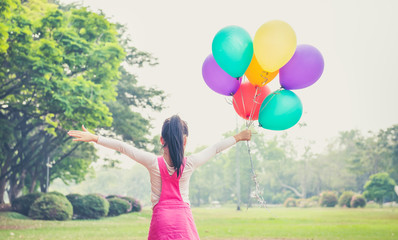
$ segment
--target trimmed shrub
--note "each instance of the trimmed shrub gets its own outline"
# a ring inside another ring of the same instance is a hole
[[[131,197],[125,196],[126,197],[121,197],[121,199],[126,200],[131,204],[131,209],[127,212],[140,212],[142,209],[141,205],[139,201]]]
[[[29,217],[34,219],[51,220],[66,220],[71,219],[73,212],[73,208],[71,204],[66,197],[62,197],[58,195],[54,194],[46,194],[36,200],[32,205],[29,211]]]
[[[65,195],[61,193],[56,191],[51,191],[53,192],[49,192],[46,194],[51,194],[56,195],[61,197],[65,197]]]
[[[291,199],[290,197],[286,199],[284,203],[284,207],[296,207],[296,199],[292,198]]]
[[[99,219],[99,218],[107,216],[107,215],[109,211],[109,203],[105,198],[100,195],[96,194],[90,194],[82,197],[82,206],[81,213],[80,211],[78,212],[82,214],[80,216],[81,218],[90,219]]]
[[[350,208],[351,206],[351,200],[354,195],[354,192],[350,191],[347,191],[343,192],[338,201],[338,205],[341,207],[346,207]]]
[[[71,203],[73,207],[73,219],[77,219],[82,217],[81,216],[83,211],[83,196],[79,194],[68,194],[66,197]]]
[[[16,199],[12,202],[12,207],[13,211],[20,213],[26,216],[28,216],[31,205],[39,198],[44,195],[44,194],[40,192],[36,192],[34,193],[30,193],[20,197]]]
[[[366,202],[365,198],[361,195],[354,195],[352,198],[351,202],[350,203],[352,208],[356,208],[359,207],[364,208],[366,206]]]
[[[324,207],[335,207],[338,201],[337,202],[337,197],[335,193],[330,191],[326,192],[321,193],[320,201],[320,205]]]
[[[118,195],[108,195],[107,197],[106,195],[106,199],[118,198],[122,198],[124,196]]]
[[[314,200],[311,198],[307,198],[309,199],[297,199],[296,202],[297,207],[304,208],[317,207],[318,205],[318,199]]]
[[[117,216],[128,212],[129,209],[131,209],[131,204],[126,200],[124,200],[120,198],[110,198],[109,200],[108,198],[109,205],[109,209],[108,216]]]
[[[320,198],[318,195],[315,195],[309,198],[311,201],[319,202]]]

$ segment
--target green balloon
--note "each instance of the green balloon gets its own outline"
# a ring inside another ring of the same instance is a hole
[[[248,32],[242,28],[237,26],[229,26],[220,30],[215,36],[212,43],[212,52],[215,59],[218,65],[226,72],[231,76],[237,78],[243,76],[243,75],[250,64],[253,54],[253,43],[251,38]]]
[[[258,120],[261,127],[271,130],[285,130],[295,125],[301,118],[303,109],[302,104],[300,100],[296,94],[289,90],[277,90],[265,98],[262,104],[259,112],[259,116]]]

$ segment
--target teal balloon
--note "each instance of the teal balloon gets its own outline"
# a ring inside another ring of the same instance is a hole
[[[242,28],[237,26],[229,26],[220,30],[215,36],[212,43],[212,53],[216,61],[221,68],[231,76],[237,78],[243,76],[243,75],[250,64],[253,54],[253,43],[251,38],[248,32]]]
[[[285,130],[295,125],[300,119],[302,115],[303,109],[301,101],[297,95],[293,92],[289,90],[277,90],[265,98],[260,108],[258,121],[261,127],[271,130]]]

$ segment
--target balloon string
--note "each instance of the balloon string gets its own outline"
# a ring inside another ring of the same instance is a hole
[[[253,107],[252,107],[249,119],[249,122],[248,127],[252,127],[250,126],[252,125],[254,121],[253,118],[255,111],[256,108],[258,104],[257,97],[258,97],[262,94],[257,92],[259,88],[257,85],[255,88],[255,93],[253,99]]]
[[[225,96],[225,101],[228,103],[226,104],[233,105],[233,98],[232,96],[232,100],[231,100],[226,97]]]
[[[264,71],[263,70],[260,74],[260,76],[266,81],[264,81],[261,83],[262,85],[263,86],[267,84],[269,80],[267,77],[269,73],[270,72]],[[262,74],[265,73],[265,76]]]
[[[243,114],[246,113],[245,100],[244,102],[243,93],[242,91],[240,92],[241,98],[243,109]],[[247,123],[246,124],[247,126]]]
[[[261,192],[260,188],[259,183],[257,180],[257,178],[256,174],[254,170],[254,166],[251,154],[250,143],[249,141],[246,141],[247,145],[248,154],[250,159],[251,169],[252,179],[255,185],[255,191],[253,192],[254,196],[259,204],[261,208],[265,208],[272,216],[273,218],[277,218],[276,217],[267,207],[266,202],[262,196],[261,197]]]
[[[251,154],[250,143],[249,141],[245,142],[247,143],[248,154],[250,159],[251,169],[252,179],[255,185],[255,191],[253,192],[254,196],[257,200],[260,205],[260,207],[267,209],[272,216],[275,217],[268,209],[266,203],[266,202],[261,195],[261,191],[260,188],[258,180],[257,182],[257,177],[255,172],[254,170],[254,166]]]
[[[272,94],[272,95],[264,105],[263,103],[260,109],[260,112],[266,107],[277,94],[279,94],[279,91],[283,90],[283,87],[282,87],[273,93]]]

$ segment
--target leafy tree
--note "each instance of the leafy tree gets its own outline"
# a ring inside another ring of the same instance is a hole
[[[4,53],[6,52],[8,47],[8,42],[7,44],[9,34],[8,33],[8,27],[6,19],[10,17],[11,13],[11,12],[15,6],[16,5],[13,0],[4,0],[0,2],[0,53]]]
[[[396,185],[395,181],[391,178],[389,177],[388,173],[382,172],[384,173],[378,173],[370,176],[369,181],[368,180],[364,186],[364,195],[367,200],[373,200],[380,204],[381,207],[386,197],[394,196],[394,186]]]
[[[0,99],[0,132],[3,143],[0,147],[0,202],[2,202],[6,183],[10,183],[9,196],[13,200],[27,183],[29,191],[35,190],[37,181],[42,191],[46,191],[45,178],[46,162],[49,157],[53,163],[52,178],[60,177],[67,181],[81,181],[89,170],[90,163],[95,160],[94,148],[71,142],[65,132],[70,129],[76,129],[82,124],[91,129],[104,128],[109,133],[127,140],[133,140],[138,146],[144,146],[151,141],[146,136],[150,126],[149,121],[138,113],[137,109],[148,107],[154,110],[161,110],[164,97],[161,91],[137,86],[135,76],[127,72],[122,66],[123,61],[128,66],[141,65],[146,62],[153,64],[150,55],[139,51],[130,45],[130,40],[120,24],[110,23],[102,13],[93,13],[82,7],[60,7],[43,0],[17,1],[5,1],[0,7],[0,16],[8,16],[0,27],[0,37],[5,36],[2,25],[6,26],[8,37],[5,44],[0,41],[1,49],[6,49],[6,53],[0,53],[1,66],[0,71],[1,80]]]
[[[385,166],[384,171],[386,171],[395,182],[398,182],[398,125],[393,125],[393,126],[385,130],[383,130],[383,129],[379,131],[378,136],[379,141],[378,142],[379,146],[382,150],[380,152],[381,158],[387,160],[388,162]]]

